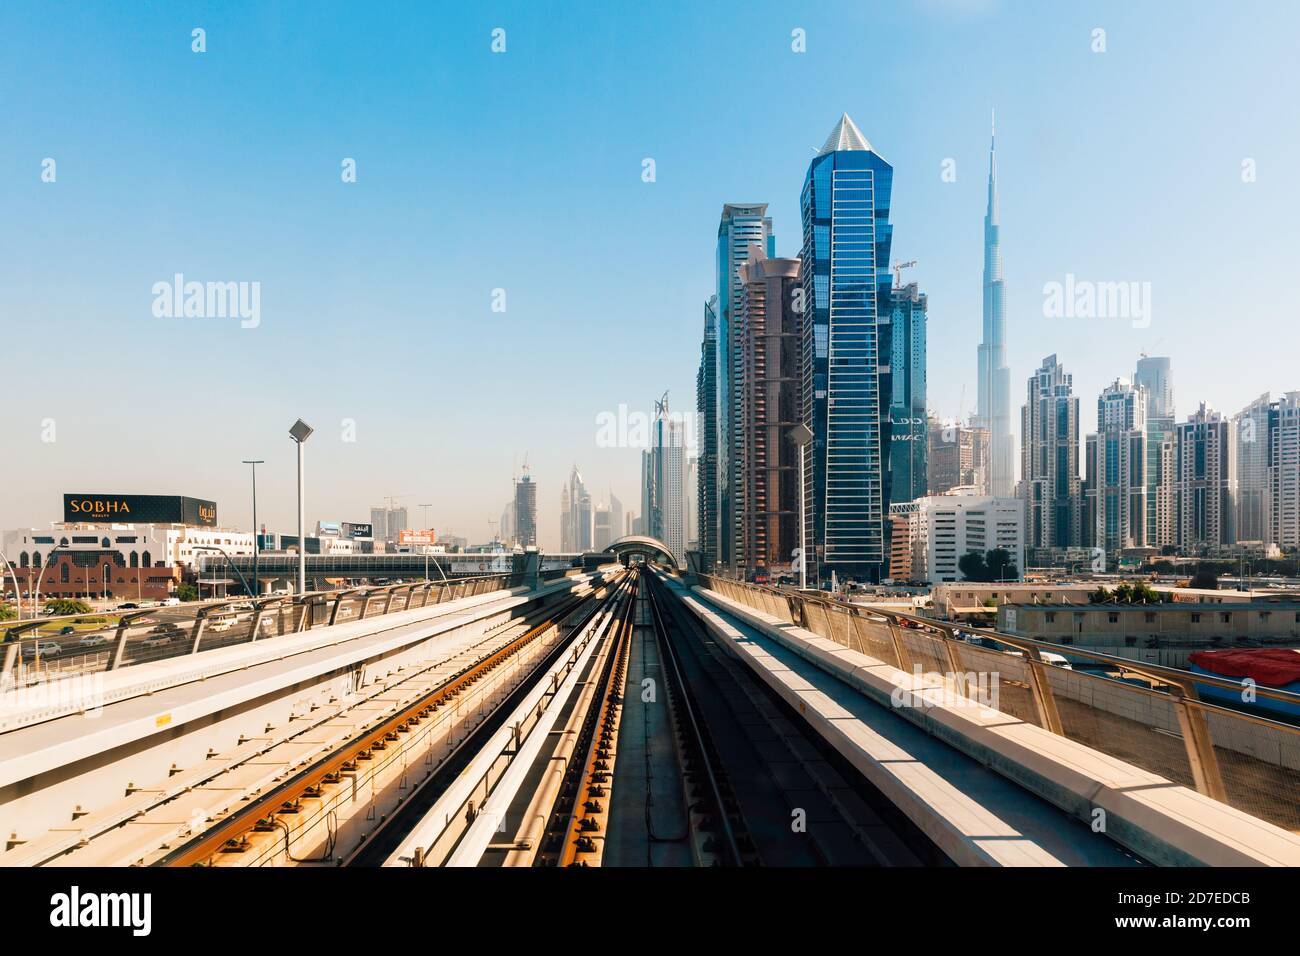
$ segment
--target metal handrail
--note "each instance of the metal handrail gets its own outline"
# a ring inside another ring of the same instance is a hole
[[[432,580],[263,597],[237,596],[221,600],[180,605],[179,609],[188,612],[173,622],[179,630],[189,630],[189,654],[199,653],[207,623],[213,615],[234,605],[252,605],[252,615],[248,642],[256,642],[262,634],[261,622],[268,612],[280,612],[287,607],[301,609],[291,616],[293,633],[314,625],[307,621],[312,607],[333,605],[326,624],[334,624],[344,600],[360,598],[363,608],[356,619],[411,609],[416,592],[424,590],[424,600],[417,607],[428,606],[430,592],[435,591],[439,594],[436,604],[459,588],[461,595],[483,593],[478,587],[493,582],[505,587],[515,586],[524,579],[520,572],[502,573],[450,579],[446,581]],[[112,616],[115,620],[102,626],[81,632],[79,637],[113,631],[113,639],[103,647],[110,652],[102,669],[112,670],[129,665],[125,658],[129,631],[143,619],[164,610],[177,610],[175,606],[160,605],[126,611],[91,611],[67,615],[45,616],[13,623],[4,628],[0,648],[0,677],[10,674],[15,668],[23,648],[55,637],[47,635],[22,636],[28,632],[51,626],[67,625],[91,617]],[[381,611],[366,613],[375,597],[386,598]],[[394,596],[404,589],[406,600],[395,606]],[[187,656],[178,652],[165,657]]]
[[[1035,639],[1006,635],[992,629],[961,626],[908,613],[832,600],[822,596],[701,574],[697,577],[710,589],[725,595],[761,595],[787,607],[792,622],[813,631],[807,609],[811,605],[851,617],[879,617],[888,625],[896,659],[903,670],[910,658],[901,638],[903,626],[940,645],[955,674],[960,671],[957,647],[972,646],[954,636],[958,629],[1020,651],[1028,669],[1029,689],[1044,729],[1065,737],[1050,676],[1051,667],[1041,655],[1045,651],[1096,661],[1171,687],[1170,693],[1119,682],[1084,671],[1074,671],[1081,679],[1105,681],[1126,691],[1155,696],[1170,703],[1177,719],[1194,785],[1199,792],[1221,802],[1229,803],[1208,718],[1213,715],[1262,727],[1300,740],[1300,727],[1201,700],[1196,685],[1213,686],[1240,692],[1243,684],[1226,678],[1133,661],[1111,655]],[[1300,694],[1259,686],[1253,688],[1256,696],[1300,706]],[[751,606],[771,611],[762,601],[755,601]]]

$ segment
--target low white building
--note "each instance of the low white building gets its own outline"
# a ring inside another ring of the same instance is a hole
[[[96,552],[115,551],[121,554],[125,567],[153,567],[178,565],[192,570],[197,558],[205,553],[198,546],[217,547],[229,555],[251,555],[253,551],[253,533],[228,529],[201,527],[178,524],[57,523],[46,529],[14,529],[0,533],[0,548],[16,567],[38,566],[56,546],[60,552]]]
[[[1009,553],[1018,576],[1024,569],[1024,501],[1018,498],[1002,498],[970,494],[946,494],[916,499],[915,507],[904,515],[894,512],[899,519],[905,519],[912,548],[911,578],[937,583],[964,580],[958,565],[961,557],[974,550],[982,554],[995,549],[1004,549]]]

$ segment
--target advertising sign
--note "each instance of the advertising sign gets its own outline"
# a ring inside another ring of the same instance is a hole
[[[412,530],[401,530],[399,533],[399,545],[433,545],[436,541],[436,532],[432,529],[426,531]]]
[[[355,539],[369,539],[373,537],[373,526],[369,523],[352,523],[344,522],[341,527],[343,536]]]
[[[212,501],[182,496],[156,495],[89,494],[64,494],[64,522],[177,523],[194,526],[215,527],[217,523],[216,503]]]

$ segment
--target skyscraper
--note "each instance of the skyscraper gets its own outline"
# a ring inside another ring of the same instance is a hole
[[[735,448],[738,440],[739,418],[738,399],[734,385],[738,374],[735,323],[741,305],[742,287],[738,271],[748,257],[751,245],[758,245],[769,256],[775,256],[775,240],[766,204],[728,204],[724,205],[719,225],[716,248],[717,324],[716,402],[719,545],[717,559],[727,566],[733,566],[735,549],[739,536],[739,521],[733,504],[740,478],[735,463]]]
[[[1170,359],[1165,357],[1148,356],[1144,354],[1138,359],[1134,380],[1134,384],[1143,388],[1147,394],[1147,414],[1148,420],[1153,418],[1174,420],[1176,414],[1175,409],[1173,383]]]
[[[1147,444],[1147,523],[1146,544],[1151,547],[1162,548],[1176,545],[1176,483],[1174,477],[1174,463],[1176,455],[1175,416],[1173,381],[1169,358],[1143,355],[1137,363],[1133,384],[1142,387],[1146,396]]]
[[[889,217],[892,171],[845,113],[808,169],[801,194],[803,237],[801,276],[805,309],[803,327],[802,421],[814,434],[806,468],[807,539],[804,546],[809,575],[816,581],[832,573],[878,582],[888,558],[885,523],[888,517],[887,483],[890,443],[884,422],[891,393],[886,355],[881,353],[881,326],[890,312],[890,249],[892,232]]]
[[[1236,452],[1237,519],[1236,541],[1269,542],[1273,541],[1272,501],[1273,497],[1272,438],[1278,422],[1279,405],[1271,401],[1268,393],[1264,393],[1234,417]]]
[[[700,433],[698,472],[698,498],[699,548],[703,567],[713,569],[720,553],[719,542],[718,416],[717,407],[718,394],[717,371],[718,349],[718,298],[715,294],[705,304],[704,327],[699,368],[697,374],[697,422]]]
[[[891,449],[889,455],[889,502],[909,502],[925,496],[928,490],[928,424],[926,400],[926,367],[928,300],[915,283],[892,289],[890,319],[888,326],[891,390],[889,412]]]
[[[1283,548],[1300,548],[1300,392],[1286,392],[1276,404],[1276,421],[1270,440],[1272,451],[1271,463],[1273,491],[1271,505],[1272,542]]]
[[[989,429],[990,438],[989,493],[997,497],[1011,497],[1014,483],[1014,439],[1011,433],[1010,410],[1010,373],[1006,357],[1006,323],[1002,258],[1000,252],[1000,233],[994,126],[991,142],[986,216],[984,222],[983,310],[983,338],[978,351],[978,390],[977,423]]]
[[[1198,411],[1176,427],[1177,444],[1176,461],[1178,546],[1191,550],[1230,544],[1234,542],[1235,504],[1235,442],[1232,421],[1201,403]]]
[[[537,486],[528,472],[528,467],[525,463],[522,475],[515,483],[515,503],[514,516],[516,545],[523,547],[536,546],[538,542],[537,537]]]
[[[1021,415],[1022,459],[1020,495],[1025,500],[1026,546],[1035,549],[1079,547],[1080,542],[1079,402],[1072,390],[1072,377],[1057,360],[1056,354],[1045,358],[1039,369],[1029,378],[1027,400]]]
[[[683,561],[687,542],[686,477],[686,462],[687,444],[684,424],[670,415],[666,396],[655,404],[656,416],[652,428],[650,447],[642,453],[642,495],[643,517],[639,523],[640,532],[663,542],[679,560]]]
[[[1144,389],[1122,380],[1117,380],[1101,392],[1098,401],[1097,432],[1088,436],[1087,454],[1089,514],[1094,523],[1092,543],[1110,555],[1124,548],[1146,545],[1147,486],[1145,472],[1147,461],[1146,397]]]
[[[791,430],[799,424],[801,314],[798,310],[800,260],[767,257],[755,246],[742,270],[743,294],[737,321],[741,363],[737,387],[740,398],[741,430],[737,461],[741,475],[737,504],[742,532],[736,567],[746,571],[790,565],[797,542],[798,512],[798,449],[790,439]]]
[[[575,464],[561,493],[561,551],[567,553],[584,552],[592,549],[593,515],[591,497]]]

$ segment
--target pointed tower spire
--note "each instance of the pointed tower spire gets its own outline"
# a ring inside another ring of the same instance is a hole
[[[991,111],[991,128],[988,194],[987,221],[995,226],[999,221],[997,182],[996,146],[996,132],[995,111]]]
[[[862,150],[875,152],[873,148],[854,123],[847,113],[843,113],[818,155],[844,150]]]

